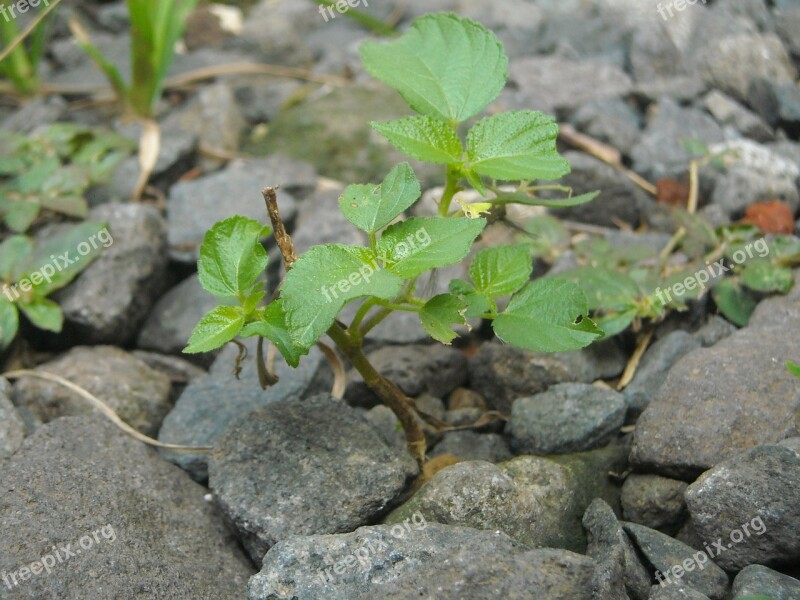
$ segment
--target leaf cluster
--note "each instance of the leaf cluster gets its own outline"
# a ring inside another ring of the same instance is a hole
[[[499,113],[476,121],[461,140],[459,126],[479,114],[499,95],[507,80],[508,60],[498,39],[482,25],[452,14],[434,14],[418,18],[400,38],[387,43],[367,42],[360,50],[367,71],[399,92],[419,115],[371,125],[390,142],[413,158],[444,165],[447,183],[435,217],[406,217],[406,213],[421,196],[420,184],[408,163],[398,165],[379,183],[348,185],[338,201],[346,220],[367,234],[369,245],[324,244],[313,247],[295,261],[274,298],[264,308],[256,305],[266,294],[257,280],[268,259],[260,241],[268,231],[257,222],[236,216],[215,225],[204,240],[198,265],[202,286],[234,306],[221,305],[205,316],[195,329],[185,352],[205,352],[241,336],[259,335],[270,340],[293,366],[335,323],[345,305],[359,300],[360,306],[345,332],[347,343],[359,345],[367,333],[393,311],[416,312],[423,328],[435,339],[448,345],[456,337],[455,326],[468,326],[470,318],[491,319],[495,332],[504,341],[529,350],[554,351],[580,349],[604,334],[588,317],[588,299],[577,285],[569,281],[531,280],[532,254],[527,245],[487,248],[475,253],[469,268],[470,281],[453,280],[447,292],[427,299],[416,293],[417,279],[425,273],[464,261],[487,224],[476,204],[451,213],[449,203],[465,182],[483,194],[494,192],[488,203],[537,203],[530,180],[561,178],[570,168],[556,150],[557,125],[552,117],[533,111]],[[500,194],[496,181],[521,182],[514,194]],[[577,199],[577,204],[591,199],[591,195]]]
[[[29,237],[22,235],[12,235],[0,243],[0,350],[7,348],[17,335],[19,328],[19,312],[23,313],[33,325],[41,329],[57,333],[61,331],[63,323],[63,314],[59,306],[47,297],[71,282],[99,256],[99,248],[95,248],[87,254],[81,255],[78,251],[78,246],[97,235],[106,226],[101,222],[85,221],[72,227],[65,232],[51,237],[37,245]]]
[[[29,137],[0,130],[0,217],[5,225],[15,232],[24,233],[39,216],[43,209],[73,217],[84,218],[89,211],[84,193],[90,186],[107,180],[121,161],[130,154],[133,145],[130,141],[115,133],[89,129],[76,124],[59,123]]]

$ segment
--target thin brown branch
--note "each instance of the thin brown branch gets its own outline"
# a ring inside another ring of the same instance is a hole
[[[344,397],[347,381],[347,377],[344,364],[339,356],[333,348],[321,342],[317,342],[318,348],[323,352],[331,367],[334,377],[334,381],[332,386],[331,395],[335,398],[340,399]]]
[[[292,240],[286,230],[279,211],[277,200],[277,187],[266,187],[262,192],[266,205],[269,217],[273,227],[273,232],[282,256],[287,273],[297,259]]]

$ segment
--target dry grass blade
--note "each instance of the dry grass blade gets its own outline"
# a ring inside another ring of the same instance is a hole
[[[120,429],[135,439],[151,446],[181,452],[203,454],[211,452],[212,447],[188,446],[164,443],[149,437],[136,430],[123,421],[113,410],[101,400],[83,388],[57,375],[43,371],[23,370],[5,372],[1,376],[11,379],[18,379],[24,377],[32,377],[56,383],[63,386],[77,394],[87,401]]]
[[[34,19],[30,22],[26,28],[22,30],[18,36],[9,43],[9,45],[0,52],[0,63],[21,43],[25,40],[42,21],[46,18],[49,13],[57,7],[61,0],[55,0]]]

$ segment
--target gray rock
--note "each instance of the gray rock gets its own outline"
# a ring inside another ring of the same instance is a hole
[[[648,600],[709,600],[709,597],[688,585],[680,583],[674,583],[670,584],[663,584],[654,585]]]
[[[609,98],[588,103],[579,108],[571,119],[574,125],[583,132],[618,149],[624,155],[630,155],[632,148],[638,143],[640,136],[641,118],[637,111],[624,101],[614,98]]]
[[[765,300],[758,306],[749,326],[729,336],[710,348],[699,349],[676,363],[670,370],[664,383],[638,421],[631,453],[631,462],[639,467],[677,478],[694,477],[729,457],[739,449],[777,442],[785,438],[798,435],[800,407],[796,379],[787,372],[783,364],[796,350],[797,333],[800,328],[800,310],[795,295]]]
[[[655,112],[644,131],[641,141],[632,151],[635,172],[654,179],[666,177],[675,177],[684,173],[692,157],[684,146],[685,140],[698,139],[707,144],[711,144],[723,141],[724,137],[721,127],[707,114],[692,108],[683,108],[670,98],[662,98]]]
[[[256,354],[255,342],[253,338],[244,341],[248,351],[249,359],[245,360],[238,380],[234,375],[233,370],[238,350],[230,344],[219,354],[207,376],[195,379],[186,388],[164,421],[159,432],[159,441],[192,446],[210,446],[232,421],[272,402],[300,397],[311,390],[322,360],[321,354],[315,347],[307,356],[302,358],[298,369],[293,369],[280,358],[276,360],[275,370],[279,382],[263,391],[258,381],[254,358]],[[192,477],[203,482],[208,476],[208,456],[203,454],[185,454],[163,451],[163,456],[188,471]]]
[[[800,42],[796,35],[796,31],[800,30],[800,7],[787,4],[787,6],[775,10],[776,31],[787,50],[792,54],[795,59],[800,57]]]
[[[790,448],[799,454],[800,454],[800,437],[792,437],[783,440],[778,443],[778,445]]]
[[[741,100],[746,100],[751,81],[757,78],[761,78],[773,83],[792,83],[796,76],[796,72],[792,65],[788,55],[779,38],[773,34],[746,33],[713,39],[705,46],[705,51],[697,56],[700,72],[709,84]]]
[[[443,440],[439,442],[429,456],[434,457],[446,454],[450,454],[468,461],[485,461],[494,463],[509,460],[513,456],[504,437],[495,433],[481,433],[468,430],[466,431],[457,431],[445,433]]]
[[[669,35],[664,21],[660,19],[651,19],[635,30],[632,36],[629,53],[631,70],[636,81],[649,81],[687,74],[682,61],[682,54],[675,42]]]
[[[533,107],[549,114],[569,112],[591,101],[623,96],[629,92],[632,86],[632,82],[629,76],[619,68],[605,63],[589,62],[578,62],[559,56],[530,56],[514,60],[510,65],[510,78],[514,91],[506,91],[503,96],[512,108],[529,109]]]
[[[732,590],[732,600],[744,600],[748,597],[757,596],[765,596],[774,600],[800,600],[800,581],[761,565],[749,565],[740,571],[734,580]]]
[[[684,500],[684,493],[688,485],[684,482],[653,475],[631,474],[626,479],[623,485],[621,495],[621,501],[624,518],[629,521],[670,534],[675,532],[680,525],[686,511],[686,506]]]
[[[194,328],[203,316],[218,305],[218,299],[203,289],[196,274],[193,274],[170,290],[158,300],[141,328],[137,342],[138,347],[167,354],[180,354],[185,347]],[[208,367],[217,353],[213,352],[196,355],[185,355],[188,359]]]
[[[756,202],[775,199],[785,201],[794,211],[800,204],[800,198],[797,187],[793,178],[785,177],[775,177],[774,175],[761,173],[742,165],[734,165],[719,179],[712,196],[712,202],[722,208],[729,218],[735,218],[742,214],[746,207]]]
[[[390,524],[400,523],[418,511],[429,521],[473,527],[478,529],[499,530],[530,547],[553,547],[582,552],[586,546],[586,540],[580,520],[591,501],[598,497],[618,506],[618,489],[609,481],[608,472],[620,468],[624,451],[620,449],[604,449],[599,451],[561,457],[557,460],[532,456],[522,456],[497,465],[482,461],[462,462],[439,471],[409,500],[390,514],[386,521]]]
[[[139,359],[151,368],[162,373],[167,376],[172,384],[172,388],[170,397],[173,404],[177,399],[190,381],[206,375],[205,370],[179,357],[139,350],[135,350],[131,354]]]
[[[381,404],[374,407],[364,413],[364,418],[376,429],[386,442],[390,446],[400,451],[406,450],[407,446],[405,435],[397,417],[389,407]]]
[[[800,456],[790,448],[775,445],[757,447],[721,462],[705,473],[686,490],[686,502],[698,535],[709,546],[720,540],[724,543],[723,552],[716,546],[718,555],[713,560],[727,570],[739,570],[750,564],[797,564],[800,559],[800,544],[796,532],[800,526],[800,511],[796,499],[797,491],[800,487]]]
[[[317,191],[300,203],[296,226],[292,234],[296,254],[301,255],[313,246],[328,243],[337,243],[351,245],[366,245],[368,240],[365,234],[346,219],[339,208],[338,199],[344,190],[344,185],[336,183],[331,183],[329,188]]]
[[[778,106],[779,116],[784,127],[788,129],[795,129],[800,123],[800,89],[793,83],[779,86],[776,91]]]
[[[407,453],[390,448],[370,424],[354,409],[328,395],[319,395],[308,399],[274,402],[233,422],[216,441],[209,467],[209,484],[222,510],[237,529],[244,545],[258,565],[269,548],[279,541],[292,536],[348,532],[373,520],[394,501],[417,471],[417,465]]]
[[[725,319],[717,315],[711,315],[708,320],[707,323],[693,334],[703,347],[709,347],[714,345],[737,331],[737,327]]]
[[[150,183],[160,187],[170,185],[193,165],[197,148],[197,136],[191,132],[173,127],[169,129],[162,127],[158,158],[150,178]],[[111,201],[124,202],[129,200],[134,194],[141,172],[138,156],[131,156],[123,161],[117,168],[109,182],[90,189],[87,195],[90,203],[95,205]],[[132,125],[130,126],[117,126],[118,131],[138,143],[142,125]]]
[[[600,195],[590,203],[579,207],[554,210],[554,214],[565,218],[607,227],[616,227],[616,222],[623,221],[634,227],[638,226],[655,202],[619,170],[587,154],[580,152],[570,151],[563,154],[570,163],[572,171],[562,179],[563,184],[573,188],[574,193],[579,194],[600,190]]]
[[[56,359],[41,365],[35,369],[57,375],[85,389],[100,399],[116,412],[123,421],[146,435],[155,435],[171,407],[169,378],[164,374],[152,369],[139,359],[121,349],[110,346],[77,347]],[[13,400],[18,406],[27,408],[43,422],[48,422],[61,417],[100,414],[93,406],[70,390],[56,383],[35,378],[20,378],[14,387]]]
[[[529,40],[529,55],[533,49],[536,54],[553,54],[611,64],[624,69],[627,58],[626,48],[631,32],[631,25],[615,10],[592,10],[591,6],[582,3],[564,2],[537,3],[547,16],[538,33]]]
[[[200,144],[218,151],[234,153],[238,151],[240,136],[246,126],[246,122],[236,100],[235,94],[227,82],[219,81],[201,87],[199,92],[184,106],[172,112],[164,121],[164,126],[188,131],[197,136]]]
[[[171,188],[167,206],[168,234],[170,258],[179,262],[192,264],[199,258],[199,248],[207,231],[217,222],[234,215],[249,217],[267,223],[268,219],[261,191],[266,186],[286,183],[284,167],[295,163],[284,158],[275,157],[261,161],[233,161],[225,170],[190,181],[178,183]],[[278,195],[281,215],[285,222],[291,223],[297,213],[293,196],[282,190]]]
[[[11,387],[7,380],[0,378],[0,461],[12,456],[22,444],[25,437],[26,431],[25,423],[20,416],[9,398]]]
[[[444,397],[465,382],[467,377],[467,359],[462,353],[450,346],[438,345],[387,346],[369,353],[368,358],[377,371],[397,385],[409,396],[416,397],[426,392],[438,398]],[[345,397],[351,405],[371,407],[379,402],[378,398],[368,387],[359,373],[353,370],[348,373],[348,381]]]
[[[507,426],[507,432],[511,437],[511,446],[517,453],[550,454],[563,454],[589,450],[606,445],[617,435],[624,422],[626,403],[622,395],[613,390],[580,383],[564,383],[552,386],[545,392],[532,396],[517,399],[512,406],[511,416]]]
[[[718,90],[713,90],[703,97],[703,102],[708,111],[712,114],[719,124],[723,126],[731,125],[744,136],[760,142],[766,142],[774,139],[775,135],[768,123],[758,115],[752,112],[736,101]]]
[[[408,106],[397,93],[372,81],[341,87],[327,86],[316,93],[308,95],[303,101],[282,111],[272,120],[267,137],[258,144],[252,144],[251,152],[257,154],[283,154],[312,164],[321,175],[340,181],[365,183],[370,182],[379,183],[396,163],[409,160],[369,126],[370,120],[384,120],[408,116]],[[441,170],[438,166],[410,161],[423,186],[441,182]]]
[[[288,0],[258,2],[248,13],[242,32],[236,39],[236,46],[258,56],[266,62],[298,66],[310,64],[314,58],[306,41],[306,35],[316,27],[324,25],[324,21],[317,11]]]
[[[641,414],[664,382],[672,365],[689,353],[701,347],[700,343],[692,335],[682,331],[674,331],[658,341],[649,348],[643,356],[632,382],[625,389],[623,394],[628,404],[630,414],[635,417]]]
[[[662,533],[643,526],[631,523],[624,523],[623,527],[631,537],[636,547],[656,570],[655,576],[657,581],[664,581],[666,587],[676,584],[687,585],[714,600],[722,600],[728,587],[728,578],[725,572],[702,552],[696,553],[694,549]]]
[[[63,335],[72,343],[100,344],[107,343],[124,345],[134,337],[142,321],[165,284],[166,257],[166,226],[158,210],[153,207],[140,204],[110,204],[96,207],[90,211],[88,218],[106,223],[113,240],[112,244],[66,288],[58,292],[55,297],[64,312],[65,324]]]
[[[481,345],[478,352],[468,360],[470,388],[481,394],[485,399],[489,408],[510,415],[512,404],[517,398],[536,394],[557,383],[574,382],[589,383],[599,378],[614,377],[624,369],[625,357],[616,345],[603,343],[590,346],[580,351],[555,353],[534,353],[493,341]]]
[[[16,575],[18,584],[8,596],[3,584],[3,598],[38,600],[49,598],[99,600],[130,597],[132,592],[149,597],[182,600],[205,598],[228,600],[242,599],[252,567],[213,506],[203,499],[206,491],[179,469],[161,460],[155,452],[125,434],[101,417],[72,417],[59,419],[39,429],[4,466],[0,498],[0,527],[4,533],[0,545],[0,573]],[[42,572],[42,567],[52,561],[51,573]],[[29,569],[23,581],[21,569]]]
[[[621,557],[622,574],[616,569],[612,570],[609,579],[609,586],[614,594],[614,584],[621,580],[632,600],[646,600],[651,586],[651,575],[638,558],[635,548],[623,530],[612,509],[603,499],[595,499],[588,507],[582,519],[583,526],[587,533],[587,555],[595,559],[599,565],[619,562]],[[607,597],[601,594],[598,599]]]
[[[247,79],[237,83],[234,91],[236,99],[246,120],[251,123],[260,123],[274,119],[278,114],[285,102],[302,89],[302,83],[291,80],[282,81],[268,80],[264,81]]]
[[[11,132],[25,135],[30,134],[39,129],[56,122],[64,115],[67,109],[66,101],[59,95],[36,97],[26,103],[16,111],[2,121],[2,129]]]
[[[591,597],[593,560],[568,551],[558,550],[530,550],[502,533],[429,523],[421,530],[412,529],[407,536],[393,537],[391,531],[400,531],[384,525],[365,527],[344,535],[293,537],[274,546],[266,556],[261,572],[250,580],[248,600],[372,600],[376,598],[435,598],[439,600],[492,600],[498,598],[521,600],[533,597],[543,600],[572,600]]]
[[[696,99],[708,90],[708,86],[699,76],[688,75],[638,82],[633,88],[631,94],[634,98],[650,103],[658,102],[665,97],[677,102],[690,102]]]

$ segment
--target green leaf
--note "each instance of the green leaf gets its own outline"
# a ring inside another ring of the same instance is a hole
[[[570,172],[569,163],[557,153],[556,140],[558,133],[558,126],[553,117],[535,111],[519,111],[499,113],[477,122],[470,130],[467,136],[467,150],[470,168],[477,173],[494,179],[507,181],[544,179],[555,180]]]
[[[413,204],[420,196],[420,186],[413,170],[408,163],[401,163],[392,169],[380,185],[349,185],[345,190],[339,200],[340,209],[346,218],[357,227],[369,233],[374,233],[383,228]]]
[[[583,267],[561,272],[552,278],[569,281],[579,286],[586,296],[589,310],[617,311],[628,309],[642,295],[637,283],[626,275],[617,271],[602,267]]]
[[[208,352],[216,349],[233,340],[241,330],[244,325],[244,318],[241,308],[228,306],[218,306],[203,316],[194,329],[186,347],[183,352],[189,354]]]
[[[487,224],[484,218],[413,217],[387,228],[378,242],[377,247],[378,256],[386,263],[387,270],[406,278],[415,277],[426,271],[456,263],[466,257],[473,242]]]
[[[0,296],[0,350],[6,349],[13,341],[17,333],[19,326],[19,317],[17,307],[4,296]]]
[[[37,298],[29,303],[21,302],[17,304],[19,308],[31,322],[37,328],[58,333],[62,330],[64,317],[61,308],[53,301],[42,298]]]
[[[597,326],[604,331],[606,337],[611,337],[620,333],[626,329],[637,315],[637,309],[634,307],[619,313],[605,315],[595,319]]]
[[[469,269],[470,276],[477,290],[490,298],[494,298],[511,294],[516,291],[529,280],[533,269],[530,251],[526,245],[518,244],[517,245],[493,247],[484,249],[478,252],[472,262]]]
[[[451,294],[440,294],[427,301],[420,313],[420,320],[423,327],[435,340],[449,345],[457,335],[451,328],[451,324],[467,324],[465,317],[466,305],[462,300]]]
[[[33,243],[28,237],[20,235],[15,235],[4,240],[0,246],[0,280],[8,282],[14,282],[19,272],[16,267],[22,264],[25,260],[33,251]]]
[[[372,122],[371,126],[382,135],[393,145],[401,151],[410,156],[419,160],[439,164],[452,164],[460,161],[463,150],[461,142],[453,127],[449,123],[432,117],[422,116],[414,116],[403,119],[385,122]]]
[[[526,350],[550,352],[576,350],[585,347],[595,340],[604,336],[603,332],[589,318],[586,297],[578,286],[567,281],[552,279],[539,279],[528,284],[512,297],[505,311],[496,317],[493,323],[494,331],[501,340]]]
[[[791,289],[793,285],[793,281],[792,270],[788,267],[778,266],[767,260],[761,259],[754,259],[747,263],[741,276],[741,283],[751,289],[760,292],[771,292],[788,293]]]
[[[104,223],[93,221],[86,221],[73,226],[63,233],[49,238],[37,245],[31,254],[17,266],[17,282],[28,279],[33,283],[35,294],[40,297],[44,297],[70,283],[99,256],[107,245],[111,245],[113,241]]]
[[[3,214],[4,220],[8,227],[14,231],[20,233],[27,231],[28,229],[38,216],[41,210],[41,206],[37,202],[20,200],[7,203],[1,202],[0,210]]]
[[[572,207],[588,203],[596,198],[600,193],[599,191],[591,192],[571,197],[550,199],[531,196],[524,192],[520,191],[500,194],[493,202],[496,204],[517,204],[531,206],[543,206],[551,208],[563,208]]]
[[[534,256],[548,256],[555,250],[568,246],[570,241],[570,233],[560,220],[550,215],[540,215],[529,219],[525,224],[526,235],[519,236],[519,240],[529,245],[533,252]]]
[[[258,335],[272,342],[290,366],[297,367],[302,356],[308,353],[308,348],[302,348],[294,344],[291,338],[286,321],[286,314],[283,308],[282,301],[278,299],[269,304],[264,310],[260,320],[246,324],[240,333],[241,337],[245,338]]]
[[[712,296],[720,312],[728,319],[735,324],[741,327],[746,326],[757,304],[756,300],[741,286],[732,279],[724,279],[715,286],[712,291]]]
[[[508,61],[501,43],[492,32],[474,21],[450,13],[426,15],[415,20],[407,32],[396,40],[387,43],[367,42],[361,46],[360,51],[365,67],[370,74],[398,91],[413,109],[419,113],[452,123],[462,122],[476,115],[499,95],[508,77]]]
[[[469,318],[478,317],[490,311],[496,311],[496,307],[493,301],[485,295],[476,291],[474,287],[468,282],[458,279],[450,280],[449,287],[451,293],[460,297],[466,305],[465,317]]]
[[[255,220],[240,216],[234,216],[217,223],[207,232],[200,250],[198,269],[200,283],[205,290],[218,297],[234,297],[247,294],[267,265],[268,260],[266,251],[260,242],[261,238],[267,236],[270,230]]]
[[[333,323],[340,310],[348,302],[361,296],[373,296],[386,300],[394,299],[400,291],[404,281],[402,277],[380,268],[370,250],[366,248],[345,246],[338,244],[327,244],[313,247],[300,257],[287,274],[282,285],[281,297],[287,316],[286,320],[292,340],[303,349],[310,348]]]

